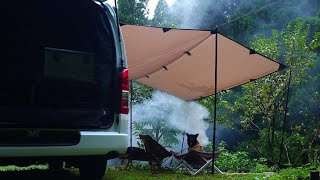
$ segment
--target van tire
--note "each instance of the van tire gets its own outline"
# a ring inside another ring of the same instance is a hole
[[[62,170],[64,168],[64,164],[66,164],[62,161],[53,161],[48,163],[49,170],[53,171]]]
[[[79,165],[80,176],[83,178],[88,179],[100,179],[105,175],[107,164],[107,159],[104,157],[89,157],[91,158],[86,158],[86,159],[81,161]]]

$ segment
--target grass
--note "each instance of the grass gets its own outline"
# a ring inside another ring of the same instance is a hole
[[[175,173],[168,171],[156,174],[152,174],[149,170],[136,170],[112,168],[108,168],[107,172],[103,180],[153,180],[157,179],[168,180],[174,180],[179,179],[187,180],[191,179],[200,180],[207,180],[211,179],[220,180],[262,180],[267,178],[266,174],[236,174],[216,175],[212,176],[208,174],[203,174],[196,176],[191,176],[184,173],[179,172]],[[11,179],[16,179],[21,180],[25,179],[42,180],[76,180],[80,179],[79,175],[79,171],[76,169],[70,169],[58,171],[52,171],[48,170],[47,166],[41,165],[35,165],[27,167],[5,166],[0,167],[0,180]]]
[[[33,165],[31,166],[26,167],[8,166],[0,166],[0,179],[3,180],[9,179],[26,180],[30,179],[35,180],[75,180],[80,179],[79,174],[79,173],[76,169],[72,169],[55,171],[50,171],[46,165]]]
[[[106,176],[107,177],[114,180],[153,180],[157,179],[166,180],[182,180],[180,179],[187,180],[207,180],[211,179],[220,180],[259,180],[266,179],[268,175],[260,173],[258,174],[226,174],[222,175],[216,174],[213,176],[209,174],[202,174],[195,176],[191,176],[187,174],[179,172],[174,173],[170,172],[166,172],[157,174],[151,174],[150,171],[135,170],[135,171],[126,170],[112,169],[108,169]]]
[[[35,170],[44,170],[49,168],[45,165],[33,165],[25,167],[19,167],[12,165],[8,166],[0,166],[0,172],[5,172],[16,171],[20,171]]]
[[[211,179],[218,180],[280,180],[284,179],[297,180],[305,180],[310,179],[309,175],[310,171],[304,168],[292,168],[284,169],[279,173],[226,173],[222,175],[220,174],[210,175],[210,173],[203,173],[199,175],[195,176],[191,176],[183,172],[173,172],[169,170],[164,169],[161,173],[153,174],[151,173],[150,169],[142,169],[146,167],[138,167],[123,168],[117,168],[109,167],[103,180],[154,180],[158,179],[165,180],[211,180]],[[42,180],[78,180],[82,178],[80,178],[78,169],[73,168],[56,171],[49,170],[47,165],[33,165],[28,167],[6,166],[0,166],[0,180],[12,179],[25,180],[23,179]]]

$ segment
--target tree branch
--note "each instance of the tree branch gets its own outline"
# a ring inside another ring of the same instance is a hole
[[[286,143],[284,143],[284,147],[286,152],[287,159],[289,164],[291,164],[291,161],[289,155],[288,149]]]
[[[307,150],[307,148],[304,148],[301,152],[300,154],[293,165],[296,165],[302,156]],[[308,147],[312,147],[313,144],[315,140],[318,135],[318,130],[317,133],[315,133],[310,143],[308,143]]]

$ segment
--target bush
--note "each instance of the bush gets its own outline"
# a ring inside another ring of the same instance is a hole
[[[217,165],[222,171],[227,172],[247,172],[260,173],[265,172],[276,171],[276,167],[274,166],[270,167],[266,165],[266,159],[264,158],[260,158],[259,160],[255,159],[250,159],[248,153],[248,152],[243,151],[239,151],[232,153],[228,152],[226,148],[227,144],[226,143],[222,141],[219,145],[218,149],[220,152],[219,158],[217,158]]]
[[[248,154],[247,152],[242,151],[238,151],[234,153],[229,153],[227,149],[224,147],[226,147],[226,143],[222,141],[219,145],[218,149],[220,152],[219,158],[217,158],[217,165],[222,171],[227,172],[249,172],[253,167],[252,161],[249,159]]]
[[[270,180],[276,180],[281,179],[286,180],[306,180],[310,179],[310,173],[308,169],[300,168],[289,168],[287,169],[281,170],[279,174],[276,173],[271,176],[270,175]]]
[[[278,169],[276,168],[278,167],[274,166],[269,167],[268,165],[259,163],[257,162],[255,162],[254,165],[255,165],[251,170],[250,172],[257,173],[270,172],[274,172]]]

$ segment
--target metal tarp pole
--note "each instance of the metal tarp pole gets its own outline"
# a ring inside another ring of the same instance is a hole
[[[287,88],[287,92],[286,101],[284,115],[283,125],[282,134],[281,142],[280,151],[278,165],[278,170],[280,170],[281,162],[281,158],[283,149],[284,139],[284,134],[286,126],[287,114],[288,105],[290,88],[291,83],[292,73],[291,69],[290,67],[289,74],[289,78]]]
[[[216,34],[215,39],[215,86],[214,103],[214,119],[213,134],[213,138],[212,151],[213,155],[212,166],[212,170],[211,174],[213,175],[214,174],[215,158],[214,154],[215,150],[216,136],[216,125],[217,107],[217,73],[218,75],[217,71],[218,71],[217,65],[218,43],[218,30],[216,27],[215,34]]]
[[[132,127],[133,122],[132,119],[133,109],[132,111],[133,107],[133,80],[131,80],[130,93],[130,120],[129,124],[130,122],[130,128],[129,126],[130,130],[130,146],[132,149],[132,138],[133,134]],[[132,160],[130,160],[129,159],[128,164],[131,164],[132,166]]]
[[[132,123],[133,125],[132,116],[133,111],[132,113],[133,103],[133,95],[132,97],[133,93],[133,80],[131,80],[130,93],[130,147],[132,147],[132,134],[133,136],[132,131]]]

